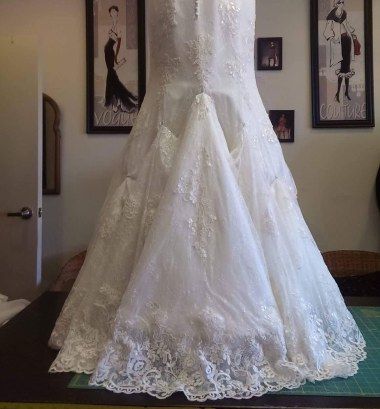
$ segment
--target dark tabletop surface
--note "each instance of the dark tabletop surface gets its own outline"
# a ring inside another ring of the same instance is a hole
[[[227,407],[287,407],[350,408],[380,408],[380,398],[339,397],[264,395],[263,397],[246,400],[237,400],[229,399],[199,403],[187,401],[182,393],[178,393],[165,400],[160,400],[144,394],[127,395],[114,393],[106,390],[92,390],[70,389],[66,387],[74,374],[48,374],[48,368],[54,359],[57,352],[50,349],[47,344],[50,334],[67,295],[66,293],[46,292],[0,329],[0,402],[63,403],[138,406],[168,406]],[[346,302],[350,305],[375,305],[380,306],[380,298],[348,298]]]

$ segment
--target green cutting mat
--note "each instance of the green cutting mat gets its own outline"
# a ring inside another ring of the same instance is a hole
[[[367,343],[367,359],[359,364],[359,370],[356,375],[347,379],[337,378],[326,381],[321,381],[314,383],[308,382],[300,388],[291,390],[285,389],[275,393],[282,395],[312,395],[325,396],[380,397],[380,308],[376,307],[350,307],[350,310],[356,321]],[[76,374],[69,383],[68,388],[87,389],[97,389],[88,385],[89,375],[81,374]]]

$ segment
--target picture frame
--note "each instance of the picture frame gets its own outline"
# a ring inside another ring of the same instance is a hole
[[[283,70],[283,37],[266,37],[264,38],[257,38],[257,70],[274,71]]]
[[[312,124],[314,128],[340,128],[375,127],[374,104],[373,68],[373,55],[372,0],[310,0],[310,11],[311,29],[310,33],[311,51]]]
[[[145,27],[145,0],[86,0],[86,33],[87,69],[86,128],[87,134],[130,134],[145,95],[146,88]]]
[[[270,110],[268,113],[270,119],[273,126],[274,131],[276,134],[280,142],[285,143],[294,143],[295,139],[295,110]]]
[[[42,183],[43,195],[59,195],[61,192],[61,133],[60,128],[61,116],[61,112],[56,101],[44,92],[42,95],[42,157]]]

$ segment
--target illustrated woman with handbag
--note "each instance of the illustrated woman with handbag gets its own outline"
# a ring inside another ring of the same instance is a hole
[[[328,15],[326,19],[327,21],[324,33],[326,40],[330,42],[330,67],[334,67],[340,63],[340,68],[337,68],[335,72],[338,78],[338,88],[335,97],[336,102],[340,102],[340,94],[343,78],[345,81],[345,95],[348,100],[351,100],[349,93],[350,78],[354,76],[355,72],[350,63],[355,60],[355,56],[360,54],[360,44],[355,34],[355,28],[349,23],[347,12],[345,9],[345,0],[335,0],[333,9]]]

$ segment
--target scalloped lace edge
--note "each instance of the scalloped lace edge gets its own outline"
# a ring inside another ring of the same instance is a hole
[[[347,378],[355,375],[358,371],[358,363],[366,359],[367,355],[365,351],[366,344],[364,340],[355,343],[339,354],[339,358],[334,358],[337,366],[344,364],[351,365],[352,371],[347,371],[344,375],[340,375],[335,371],[331,372],[324,370],[307,370],[296,367],[295,377],[291,380],[283,381],[279,375],[278,378],[269,376],[261,378],[258,382],[249,384],[243,387],[236,388],[233,384],[233,378],[230,384],[213,391],[208,391],[201,394],[192,394],[188,392],[188,385],[192,385],[189,378],[189,382],[183,381],[174,387],[163,382],[161,386],[144,384],[140,384],[136,386],[123,386],[109,379],[98,381],[94,378],[96,374],[95,369],[91,370],[85,369],[81,367],[80,363],[65,365],[58,364],[59,358],[54,362],[48,371],[52,373],[69,372],[84,373],[88,375],[92,375],[89,381],[89,386],[102,387],[116,393],[132,394],[139,393],[145,393],[153,397],[160,399],[165,399],[177,392],[183,392],[186,397],[189,401],[196,401],[203,402],[207,400],[215,400],[228,398],[241,400],[255,397],[259,397],[270,392],[277,392],[283,389],[296,389],[303,385],[308,381],[311,382],[327,380],[337,377]],[[136,377],[136,373],[131,370],[128,374]],[[258,373],[263,371],[257,370]]]

